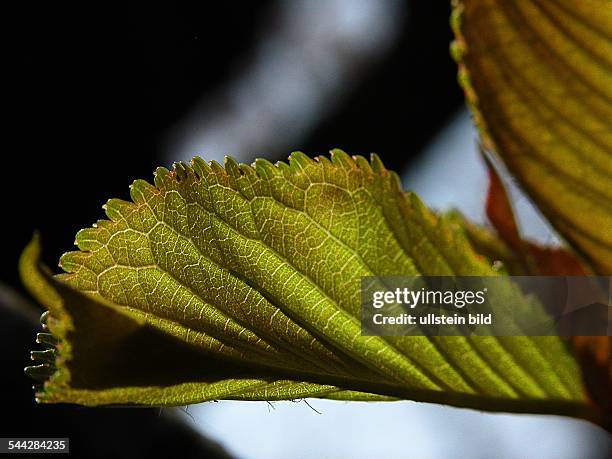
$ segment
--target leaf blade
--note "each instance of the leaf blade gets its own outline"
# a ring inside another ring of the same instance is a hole
[[[575,362],[555,337],[534,338],[456,337],[361,337],[358,319],[360,278],[364,275],[496,275],[489,264],[475,253],[450,220],[434,215],[414,196],[403,192],[396,177],[375,156],[371,163],[335,150],[331,159],[312,160],[300,154],[292,155],[288,164],[273,165],[259,160],[254,167],[228,162],[225,167],[197,159],[191,165],[177,164],[172,172],[158,168],[154,186],[138,180],[131,189],[133,203],[111,200],[106,207],[108,219],[76,236],[80,250],[63,256],[62,265],[67,273],[47,282],[59,295],[47,304],[56,319],[50,329],[76,349],[85,348],[93,333],[104,337],[108,319],[82,321],[78,304],[90,302],[93,312],[105,307],[129,321],[139,333],[145,328],[148,352],[163,347],[150,344],[169,338],[186,375],[151,386],[160,377],[148,369],[148,382],[133,369],[122,382],[105,379],[106,388],[88,387],[85,381],[95,381],[101,371],[64,355],[58,364],[86,387],[72,387],[70,381],[52,377],[42,395],[43,400],[94,404],[116,402],[173,404],[208,400],[212,398],[253,399],[305,396],[365,399],[407,398],[488,409],[588,411]],[[81,320],[75,336],[64,333],[58,323]],[[202,373],[210,357],[217,363],[214,381]],[[188,368],[189,356],[203,367],[199,371]],[[147,354],[143,344],[136,354]],[[128,359],[133,368],[143,364]],[[563,380],[566,374],[574,375],[570,382]],[[112,358],[105,365],[115,369]],[[165,366],[172,360],[163,354]]]
[[[609,2],[587,2],[598,13],[586,15],[586,2],[538,2],[523,0],[511,3],[494,0],[479,2],[469,0],[456,3],[452,24],[456,35],[454,51],[460,66],[460,79],[487,148],[498,153],[558,231],[587,258],[600,274],[612,273],[612,162],[610,158],[612,151],[612,66],[610,61],[612,18],[612,9]]]

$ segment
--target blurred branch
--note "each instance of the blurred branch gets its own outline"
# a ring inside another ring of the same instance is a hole
[[[0,309],[4,309],[16,314],[17,314],[29,322],[34,325],[38,323],[42,311],[36,306],[22,295],[12,288],[0,281]]]

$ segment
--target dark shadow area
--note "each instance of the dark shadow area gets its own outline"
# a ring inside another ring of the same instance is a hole
[[[161,332],[152,326],[141,324],[129,317],[97,302],[91,298],[56,282],[56,287],[64,300],[64,307],[74,324],[74,331],[68,333],[68,337],[72,350],[72,358],[68,365],[72,380],[71,386],[80,389],[98,390],[126,386],[168,386],[189,382],[213,382],[245,374],[245,369],[229,362],[216,359],[194,346],[188,345],[177,338]]]
[[[11,120],[3,150],[13,172],[3,175],[3,188],[8,191],[3,212],[14,217],[3,229],[2,279],[20,289],[15,268],[18,256],[36,228],[42,233],[46,264],[54,268],[61,253],[71,249],[75,232],[105,216],[100,208],[110,197],[128,198],[128,186],[136,177],[150,180],[156,165],[169,165],[163,138],[170,129],[183,118],[201,97],[213,93],[232,76],[239,76],[243,65],[249,61],[263,31],[274,32],[275,23],[270,11],[274,1],[256,2],[192,2],[165,4],[90,4],[81,2],[18,4],[10,12],[10,45],[8,110]],[[297,140],[288,152],[268,152],[269,159],[281,159],[297,148],[311,154],[322,154],[337,146],[353,153],[379,152],[390,169],[402,169],[462,102],[462,94],[456,82],[456,68],[448,52],[451,34],[448,22],[450,7],[446,2],[409,2],[399,37],[387,55],[371,69],[345,101],[305,139]]]
[[[29,351],[35,347],[33,339],[39,327],[17,315],[9,312],[1,304],[0,342],[3,352],[0,385],[0,404],[2,412],[0,419],[0,431],[3,437],[70,437],[70,457],[85,458],[123,458],[128,459],[158,457],[203,458],[213,458],[226,459],[231,458],[218,444],[201,436],[175,412],[168,410],[137,408],[88,408],[64,405],[37,405],[34,401],[31,379],[24,374],[23,367],[29,360]],[[21,454],[14,457],[28,457]]]

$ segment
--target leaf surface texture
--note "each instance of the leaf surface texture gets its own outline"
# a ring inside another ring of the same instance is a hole
[[[21,257],[22,276],[32,292],[50,311],[48,328],[59,340],[56,363],[37,398],[44,402],[71,402],[89,405],[114,404],[180,405],[218,399],[272,400],[314,397],[348,400],[393,400],[401,398],[491,410],[551,412],[583,416],[587,410],[579,370],[567,347],[556,337],[362,337],[360,325],[360,277],[375,275],[496,275],[486,258],[475,253],[454,221],[430,212],[415,195],[402,191],[397,175],[387,170],[375,155],[370,162],[335,149],[330,157],[314,160],[299,152],[291,155],[288,163],[273,164],[259,159],[252,167],[228,159],[224,167],[195,158],[191,164],[177,163],[172,171],[158,168],[153,185],[139,179],[131,186],[131,202],[112,199],[104,206],[109,219],[77,233],[78,250],[61,257],[64,274],[54,278],[36,263],[39,247],[34,242]],[[509,285],[508,290],[518,305],[525,299]]]
[[[564,0],[519,0],[510,2],[499,0],[456,0],[452,23],[457,37],[453,49],[460,66],[459,78],[480,128],[485,147],[498,153],[553,225],[594,268],[600,274],[612,274],[612,2],[605,0],[568,1]]]

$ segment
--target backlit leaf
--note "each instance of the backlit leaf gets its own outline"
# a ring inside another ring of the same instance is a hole
[[[467,222],[459,213],[453,212],[452,217],[461,227],[476,249],[487,256],[490,260],[501,264],[500,268],[512,275],[575,276],[582,276],[591,274],[574,253],[563,247],[552,247],[542,246],[522,238],[506,189],[494,166],[486,159],[489,175],[489,186],[486,209],[487,215],[497,234],[484,227]],[[575,336],[567,338],[576,350],[586,388],[592,403],[598,405],[601,412],[612,413],[612,336]],[[558,304],[550,313],[557,316],[560,312],[563,304]]]
[[[414,195],[403,192],[396,174],[387,171],[375,155],[370,161],[335,150],[330,158],[311,159],[300,153],[292,154],[288,164],[257,160],[253,167],[227,160],[225,167],[196,158],[191,165],[177,163],[172,171],[157,169],[154,186],[138,179],[131,188],[131,202],[111,199],[105,207],[108,219],[78,233],[76,241],[80,250],[63,255],[60,263],[66,273],[52,279],[37,263],[38,244],[33,243],[22,256],[22,277],[35,296],[49,309],[48,328],[59,340],[56,362],[28,370],[43,376],[53,373],[36,396],[42,402],[71,402],[90,405],[119,403],[178,405],[216,399],[271,400],[316,397],[346,400],[388,400],[401,398],[493,410],[553,413],[592,418],[574,359],[558,337],[362,337],[360,326],[360,279],[369,275],[496,275],[486,259],[476,254],[452,221],[431,213]],[[516,308],[523,299],[517,292]]]
[[[564,0],[465,0],[456,2],[452,22],[456,35],[453,51],[460,64],[459,78],[480,128],[485,148],[497,152],[553,225],[592,265],[599,274],[612,274],[612,2],[605,0],[568,1]]]

